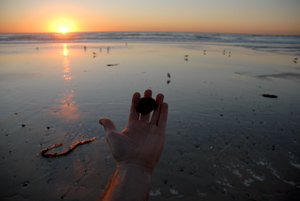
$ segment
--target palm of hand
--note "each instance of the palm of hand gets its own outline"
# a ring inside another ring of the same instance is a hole
[[[129,117],[127,124],[125,128],[122,132],[116,130],[112,122],[108,119],[101,118],[99,123],[103,124],[106,129],[107,137],[107,141],[114,157],[118,165],[137,165],[147,169],[150,173],[154,168],[160,156],[162,151],[165,138],[165,129],[167,118],[168,105],[165,103],[163,103],[163,94],[157,94],[156,100],[159,106],[153,113],[151,120],[149,121],[151,115],[141,115],[135,110],[134,106],[135,102],[139,99],[140,95],[136,92],[133,96],[132,101]],[[146,90],[144,94],[146,96],[151,96],[152,94],[151,90]],[[107,122],[111,122],[111,125],[106,126]]]

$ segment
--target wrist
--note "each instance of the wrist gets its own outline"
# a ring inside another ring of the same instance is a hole
[[[149,194],[151,182],[151,174],[146,170],[138,165],[134,164],[117,164],[116,170],[112,179],[112,183],[108,192],[107,199],[103,199],[106,200],[113,201],[117,200],[132,201],[136,201],[147,200]]]
[[[139,178],[140,177],[142,179],[147,179],[144,181],[149,181],[150,183],[151,174],[152,176],[152,171],[150,169],[137,164],[132,163],[130,164],[123,164],[118,163],[116,169],[116,173],[124,175],[130,175],[130,176]]]

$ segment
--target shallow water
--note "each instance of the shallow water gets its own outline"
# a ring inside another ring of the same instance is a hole
[[[210,45],[203,43],[107,43],[66,43],[43,44],[0,45],[0,96],[1,100],[0,117],[0,140],[1,200],[95,200],[100,193],[114,169],[115,164],[105,140],[105,130],[97,124],[100,117],[109,117],[114,121],[118,129],[122,130],[126,124],[131,96],[135,91],[141,92],[150,87],[154,94],[163,93],[169,105],[169,114],[164,151],[152,177],[152,185],[149,200],[212,200],[295,200],[299,197],[300,179],[300,150],[299,146],[300,116],[299,100],[300,68],[299,63],[294,63],[291,56],[255,51],[238,47]],[[101,137],[88,144],[80,146],[67,156],[46,159],[40,156],[41,150],[57,143],[63,143],[62,147],[55,149],[59,152],[82,140],[96,137]],[[264,93],[274,94],[279,97],[275,99],[262,97]],[[172,78],[166,77],[169,72]],[[119,64],[111,66],[107,64]]]

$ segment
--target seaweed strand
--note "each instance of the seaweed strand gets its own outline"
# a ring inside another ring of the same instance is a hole
[[[53,145],[47,148],[42,150],[41,153],[42,156],[46,158],[55,157],[57,157],[69,154],[71,152],[78,146],[84,144],[89,143],[93,141],[98,138],[100,137],[95,137],[93,138],[88,140],[82,141],[79,142],[74,145],[73,145],[66,151],[64,151],[60,153],[52,153],[46,154],[46,152],[54,148],[58,147],[62,145],[62,143],[56,144]]]

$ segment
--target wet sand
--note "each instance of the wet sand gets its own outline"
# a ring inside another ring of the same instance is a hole
[[[300,195],[300,105],[300,64],[293,62],[295,56],[256,51],[239,47],[189,43],[166,44],[150,43],[75,43],[73,44],[46,44],[0,45],[0,130],[0,165],[1,177],[0,200],[96,200],[114,169],[115,163],[106,143],[104,130],[98,123],[99,117],[109,117],[114,121],[118,129],[122,130],[126,124],[132,92],[141,92],[150,87],[154,94],[163,93],[169,105],[169,114],[164,151],[152,177],[152,183],[149,201],[178,200],[296,200]],[[59,153],[67,150],[71,145],[94,137],[99,137],[90,143],[79,146],[66,156],[47,158],[41,156],[41,150],[62,142],[62,146],[53,149],[48,153]],[[275,98],[263,97],[262,94],[272,94],[279,97]]]

